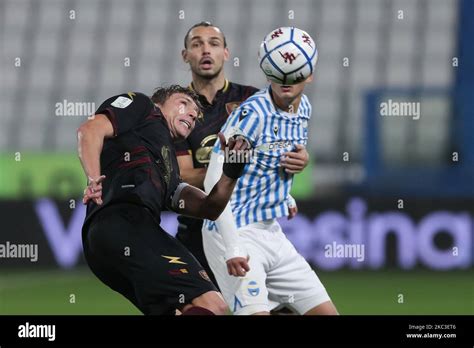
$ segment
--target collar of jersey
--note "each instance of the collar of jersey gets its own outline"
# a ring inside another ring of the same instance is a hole
[[[225,81],[223,88],[222,88],[219,90],[217,92],[214,98],[213,103],[217,99],[223,94],[227,92],[229,89],[230,83],[226,78]],[[210,105],[205,97],[199,93],[194,89],[193,83],[192,81],[188,87],[188,88],[196,92],[199,96],[201,100],[201,102],[205,102],[205,104],[209,104]]]

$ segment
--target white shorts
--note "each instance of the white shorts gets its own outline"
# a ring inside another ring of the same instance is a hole
[[[234,314],[243,315],[248,315],[258,312],[269,311],[279,306],[285,306],[299,314],[303,314],[315,307],[330,300],[326,290],[317,276],[306,261],[297,251],[281,230],[280,226],[275,219],[261,222],[250,224],[239,229],[240,239],[245,246],[249,255],[249,264],[250,270],[245,277],[238,277],[230,276],[227,271],[227,266],[224,258],[225,250],[221,234],[215,230],[209,230],[203,226],[203,244],[206,257],[211,268],[216,278],[221,291],[227,303]]]

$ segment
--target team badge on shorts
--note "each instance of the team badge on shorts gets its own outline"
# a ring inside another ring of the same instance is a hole
[[[204,270],[200,270],[202,271],[199,271],[200,276],[205,280],[211,282],[211,281],[206,271]]]
[[[177,275],[187,274],[189,273],[187,269],[185,268],[181,268],[179,269],[173,269],[168,271],[169,274],[172,275],[176,276]]]
[[[255,297],[259,295],[260,291],[260,289],[256,281],[250,281],[247,286],[248,292],[251,296]]]

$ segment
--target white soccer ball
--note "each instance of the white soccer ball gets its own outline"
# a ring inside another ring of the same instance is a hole
[[[314,41],[309,34],[300,29],[292,27],[281,27],[270,32],[264,39],[260,46],[258,57],[259,57],[260,66],[268,79],[283,85],[289,85],[296,84],[304,80],[312,74],[316,64],[318,55],[317,49]]]

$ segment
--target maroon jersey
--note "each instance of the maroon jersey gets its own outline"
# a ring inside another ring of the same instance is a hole
[[[193,160],[194,167],[199,168],[206,167],[209,162],[212,150],[217,138],[217,134],[221,129],[233,109],[259,90],[251,86],[246,86],[230,82],[227,79],[223,88],[219,90],[211,104],[207,100],[204,96],[200,95],[200,100],[203,106],[203,120],[196,122],[196,126],[186,140],[176,143],[175,147],[177,156],[184,155],[191,155]],[[193,88],[191,83],[190,88]]]
[[[107,176],[103,183],[102,205],[97,205],[91,199],[87,206],[86,225],[94,214],[103,208],[116,203],[132,203],[145,206],[151,211],[156,221],[160,223],[160,215],[163,210],[171,210],[171,199],[181,180],[173,142],[168,126],[159,108],[155,106],[149,97],[140,93],[128,93],[115,96],[108,99],[97,109],[96,114],[105,114],[112,123],[114,131],[114,137],[105,139],[100,157],[101,173]]]

